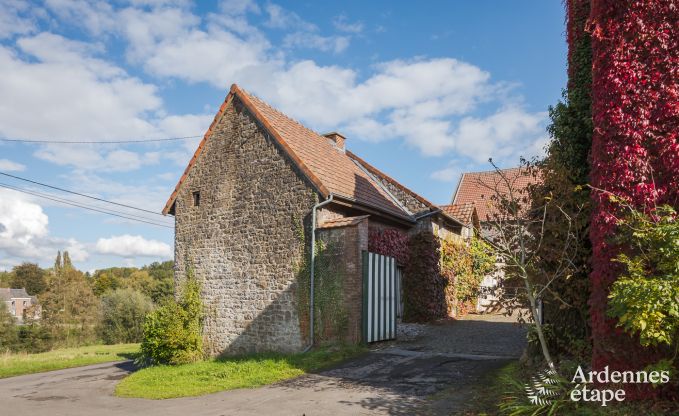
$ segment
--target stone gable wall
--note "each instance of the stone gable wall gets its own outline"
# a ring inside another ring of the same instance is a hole
[[[391,194],[398,199],[401,204],[402,204],[409,210],[414,214],[417,214],[428,210],[430,208],[428,206],[420,201],[409,193],[404,191],[399,187],[398,187],[391,182],[385,179],[375,176],[385,188],[388,189]]]
[[[212,355],[267,351],[293,352],[301,350],[307,341],[302,334],[296,295],[296,277],[304,252],[304,229],[308,230],[311,210],[317,199],[316,194],[301,174],[238,101],[234,100],[227,108],[187,178],[176,200],[175,275],[177,283],[186,277],[186,267],[190,264],[202,286],[202,295],[208,314],[204,327],[204,336],[208,350]],[[200,191],[200,206],[193,206],[193,194]]]

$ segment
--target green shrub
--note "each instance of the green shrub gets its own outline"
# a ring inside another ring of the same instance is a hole
[[[102,320],[100,328],[100,334],[105,344],[128,343],[134,343],[139,342],[143,339],[144,320],[147,314],[153,310],[153,304],[150,298],[142,293],[128,288],[124,289],[117,289],[102,296]]]
[[[166,301],[162,306],[146,316],[143,331],[143,340],[141,346],[142,362],[149,364],[170,364],[174,365],[198,361],[203,357],[201,328],[203,317],[203,307],[200,297],[200,286],[190,273],[182,288],[179,302],[172,299]]]
[[[53,345],[53,339],[50,332],[46,327],[35,321],[27,320],[25,325],[17,325],[15,319],[3,305],[0,305],[0,354],[8,351],[15,352],[23,352],[34,353],[47,351],[51,349]]]
[[[18,341],[17,336],[17,332],[14,318],[7,309],[4,304],[0,304],[0,353],[8,351],[15,351]]]
[[[54,338],[53,338],[50,330],[44,326],[36,322],[32,322],[25,325],[17,326],[17,343],[15,351],[21,351],[29,353],[39,353],[48,351],[52,349],[54,345]]]

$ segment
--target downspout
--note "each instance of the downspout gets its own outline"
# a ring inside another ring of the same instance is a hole
[[[305,348],[303,352],[307,352],[314,346],[314,298],[315,256],[315,241],[316,217],[317,209],[322,207],[332,202],[334,197],[335,196],[331,193],[328,198],[324,201],[317,203],[312,209],[311,245],[310,266],[310,321],[309,328],[310,340],[309,345]]]

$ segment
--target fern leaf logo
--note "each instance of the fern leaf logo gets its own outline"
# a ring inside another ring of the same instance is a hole
[[[537,374],[537,376],[531,377],[531,383],[525,384],[525,390],[530,403],[537,406],[543,406],[552,404],[553,397],[558,395],[557,387],[558,381],[556,372],[552,370],[546,370]]]

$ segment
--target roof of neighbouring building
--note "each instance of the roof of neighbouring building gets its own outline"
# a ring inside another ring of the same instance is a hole
[[[25,288],[18,289],[10,288],[0,288],[0,300],[9,301],[16,298],[34,298],[26,292]]]
[[[358,224],[362,221],[369,217],[369,215],[364,215],[360,216],[350,217],[345,217],[328,220],[323,222],[319,224],[318,228],[334,228],[341,227],[350,226]]]
[[[533,176],[526,168],[516,168],[479,172],[473,172],[463,173],[457,187],[452,199],[452,206],[460,206],[471,203],[474,204],[481,222],[492,220],[494,216],[498,214],[498,210],[492,198],[496,191],[502,193],[508,192],[509,188],[508,183],[514,189],[525,191],[532,184],[538,183],[539,179]]]
[[[467,202],[469,203],[458,204],[444,205],[440,206],[441,210],[446,213],[455,218],[465,225],[469,225],[473,224],[473,217],[475,206],[473,202]]]
[[[163,210],[165,214],[171,211],[178,192],[189,171],[195,163],[216,124],[231,101],[236,97],[272,137],[323,197],[327,198],[331,194],[397,217],[413,221],[413,215],[371,174],[370,169],[365,168],[366,163],[351,153],[338,148],[327,138],[307,128],[234,84],[199,146]],[[407,191],[433,209],[437,208],[417,194],[403,187]]]

